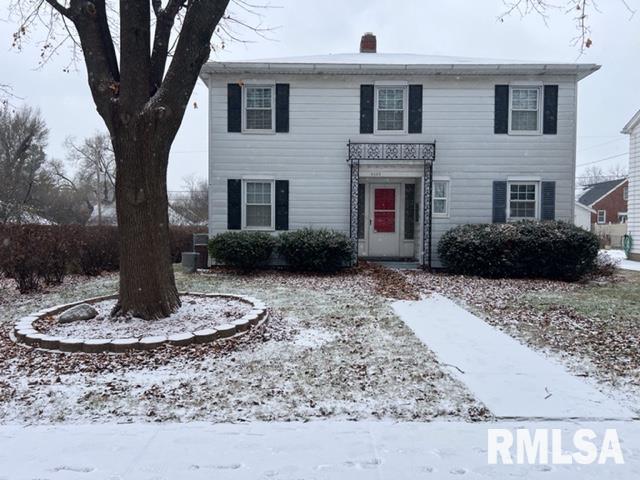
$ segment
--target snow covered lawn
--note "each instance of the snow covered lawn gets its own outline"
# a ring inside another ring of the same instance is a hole
[[[357,272],[331,277],[264,272],[246,276],[222,272],[206,276],[178,275],[179,289],[188,291],[240,293],[261,299],[272,309],[269,324],[242,337],[213,344],[161,348],[152,352],[133,352],[125,354],[68,354],[37,351],[13,344],[6,335],[16,318],[48,306],[115,292],[118,277],[112,275],[91,279],[72,277],[46,293],[19,295],[7,280],[0,280],[0,423],[38,424],[59,422],[74,423],[100,422],[193,421],[307,420],[316,418],[420,420],[445,419],[486,419],[486,409],[474,400],[466,388],[442,369],[433,355],[392,312],[383,293],[401,287],[400,295],[414,296],[401,274],[379,275],[372,269],[361,269]]]
[[[566,365],[572,373],[593,382],[606,394],[612,394],[636,412],[640,411],[640,272],[619,271],[614,277],[585,284],[535,280],[499,280],[417,272],[405,273],[423,294],[437,292],[457,301],[495,326],[535,349],[543,351]]]

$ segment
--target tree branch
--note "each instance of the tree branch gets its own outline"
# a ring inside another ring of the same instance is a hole
[[[109,26],[105,2],[104,0],[94,0],[94,2],[81,2],[77,0],[72,0],[71,7],[73,13],[71,18],[77,30],[84,57],[88,75],[88,81],[97,110],[111,131],[113,123],[113,113],[114,103],[112,99],[118,95],[120,77],[115,49]]]
[[[171,36],[176,17],[184,5],[184,0],[170,0],[164,9],[156,11],[157,18],[151,58],[150,92],[152,96],[159,87],[163,78],[169,53]]]
[[[210,40],[228,5],[229,0],[202,0],[188,4],[174,54],[166,75],[158,91],[152,100],[150,107],[165,107],[170,109],[174,115],[170,116],[173,120],[181,121],[192,91],[197,81],[200,70],[209,57],[210,49]],[[171,129],[177,131],[178,124]]]
[[[65,17],[72,19],[72,12],[70,9],[65,7],[55,0],[45,0],[46,2],[47,3],[59,13]]]
[[[126,110],[127,115],[136,115],[149,98],[150,52],[150,21],[151,15],[149,2],[145,0],[133,2],[129,0],[120,0],[120,58],[121,62],[120,71],[121,76],[120,89],[121,108]]]

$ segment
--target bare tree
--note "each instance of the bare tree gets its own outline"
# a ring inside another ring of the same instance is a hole
[[[184,185],[181,191],[175,196],[171,204],[174,211],[186,219],[191,223],[197,225],[206,223],[208,219],[208,183],[206,180],[197,178],[193,176],[184,179]]]
[[[585,187],[601,182],[620,179],[626,177],[628,173],[626,165],[617,164],[610,167],[606,172],[600,167],[596,165],[593,165],[584,170],[583,174],[578,177],[578,185]]]
[[[91,194],[87,201],[97,206],[97,224],[102,225],[102,213],[103,205],[110,205],[114,203],[115,199],[116,167],[114,154],[110,139],[107,134],[97,133],[79,143],[73,138],[68,138],[65,143],[68,151],[68,159],[77,165],[78,171],[72,184],[77,189],[82,189]]]
[[[60,47],[55,33],[68,32],[74,49],[82,54],[94,103],[110,134],[116,163],[116,199],[120,244],[120,280],[119,299],[113,313],[130,313],[146,319],[162,318],[171,314],[180,304],[169,253],[168,204],[166,177],[169,153],[200,71],[211,51],[211,39],[226,11],[229,0],[163,0],[110,2],[106,0],[13,0],[12,5],[22,18],[18,36],[36,22],[46,24],[49,33],[44,44],[44,56]],[[242,0],[235,0],[237,5],[250,6]]]
[[[596,165],[591,165],[593,166],[588,167],[580,177],[578,177],[578,185],[585,187],[605,180],[605,176],[604,172],[602,168]]]
[[[592,13],[599,12],[598,0],[503,0],[506,10],[500,15],[499,20],[502,21],[507,17],[515,13],[523,17],[532,14],[537,14],[546,22],[551,14],[557,12],[572,15],[575,25],[577,33],[573,38],[574,45],[578,46],[581,54],[586,49],[590,48],[593,42],[591,36],[591,23],[590,18]],[[629,14],[631,19],[635,12],[628,0],[616,0]]]
[[[608,168],[607,175],[614,179],[618,179],[623,178],[628,176],[628,166],[620,163],[618,163]]]
[[[0,108],[0,223],[23,221],[24,217],[34,213],[33,198],[34,188],[38,179],[38,175],[46,160],[45,149],[47,143],[48,131],[44,122],[39,112],[26,107],[13,111],[6,105]]]

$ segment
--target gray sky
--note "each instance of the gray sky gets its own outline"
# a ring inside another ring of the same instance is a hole
[[[603,66],[601,70],[580,83],[578,130],[578,174],[587,167],[579,166],[628,152],[628,138],[618,132],[640,107],[640,12],[632,19],[620,0],[601,0],[599,13],[591,17],[593,46],[578,60],[578,48],[571,44],[576,32],[571,16],[553,12],[546,26],[540,17],[533,15],[523,19],[516,15],[501,23],[496,20],[505,8],[501,0],[322,0],[272,0],[278,7],[262,10],[262,25],[276,28],[268,34],[273,40],[265,40],[248,31],[237,30],[248,43],[229,43],[224,50],[212,54],[211,60],[233,60],[357,51],[361,34],[370,30],[377,35],[379,53],[419,53],[474,57],[597,63]],[[40,109],[50,129],[49,155],[64,159],[63,141],[69,136],[81,138],[104,128],[91,100],[82,63],[78,71],[62,72],[69,58],[64,50],[43,68],[38,68],[39,50],[33,42],[20,53],[10,48],[16,23],[0,21],[0,83],[10,83],[25,103]],[[200,81],[191,100],[199,106],[189,108],[172,150],[168,178],[170,190],[180,190],[183,177],[192,175],[207,177],[207,90]],[[596,163],[605,170],[616,163],[627,164],[627,155]],[[627,0],[631,6],[640,10],[640,0]],[[0,8],[6,13],[9,0],[0,0]]]

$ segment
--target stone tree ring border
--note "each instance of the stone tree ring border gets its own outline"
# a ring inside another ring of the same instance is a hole
[[[236,300],[249,304],[252,308],[249,313],[230,323],[191,332],[187,331],[165,336],[147,336],[126,338],[100,339],[93,338],[89,339],[59,337],[47,335],[36,330],[34,323],[39,320],[50,315],[54,315],[77,305],[85,303],[94,303],[117,298],[117,295],[112,295],[97,297],[44,309],[21,318],[15,325],[10,336],[16,343],[51,351],[95,353],[109,352],[114,353],[123,353],[136,350],[151,350],[165,344],[178,346],[207,343],[240,335],[255,327],[264,324],[268,319],[268,311],[264,303],[252,297],[240,295],[212,293],[180,292],[181,297],[185,295],[202,297],[225,298]]]

